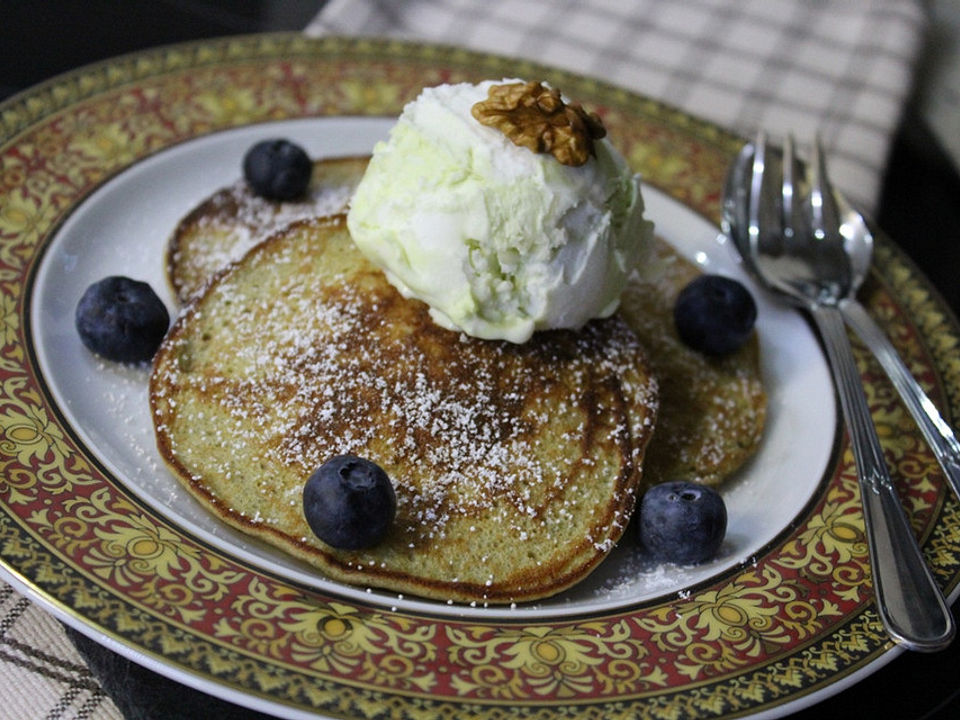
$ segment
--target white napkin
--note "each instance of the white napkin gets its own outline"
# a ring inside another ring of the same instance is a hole
[[[714,122],[748,138],[763,128],[775,136],[793,132],[802,148],[819,130],[827,152],[832,180],[867,211],[875,208],[889,148],[910,90],[927,20],[920,0],[486,0],[329,0],[305,30],[309,34],[385,36],[449,44],[526,59],[606,80]]]

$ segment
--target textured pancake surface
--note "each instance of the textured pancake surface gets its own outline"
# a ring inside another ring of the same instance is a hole
[[[658,429],[648,448],[644,480],[647,485],[676,479],[717,485],[735,473],[755,452],[761,440],[766,417],[766,400],[756,336],[738,352],[721,360],[706,357],[682,344],[673,327],[673,304],[681,289],[701,272],[659,237],[650,255],[634,274],[622,298],[621,313],[636,333],[642,338],[651,366],[661,385]],[[168,265],[170,283],[184,302],[222,268],[260,240],[294,220],[339,212],[345,208],[368,163],[369,156],[315,160],[309,202],[281,203],[255,198],[241,181],[207,198],[180,222],[169,244]]]
[[[644,467],[644,480],[647,485],[676,480],[717,485],[737,471],[756,451],[762,438],[767,406],[756,333],[739,351],[722,358],[712,358],[691,349],[680,340],[673,323],[673,308],[679,292],[701,272],[697,267],[679,256],[669,245],[658,239],[645,263],[637,269],[621,299],[621,314],[640,338],[660,386],[660,407],[655,434],[648,447]]]
[[[333,579],[444,600],[489,603],[517,602],[551,595],[581,580],[605,557],[627,525],[640,489],[642,459],[656,419],[657,389],[638,338],[619,316],[592,322],[579,331],[542,331],[525,345],[479,340],[442,329],[431,321],[425,304],[405,299],[355,249],[341,216],[296,223],[266,240],[210,283],[175,323],[156,358],[149,390],[159,450],[176,476],[218,516],[316,566]],[[392,478],[398,497],[397,519],[383,543],[362,551],[334,550],[313,536],[301,512],[304,481],[326,458],[343,453],[359,454],[379,463]]]
[[[343,212],[368,163],[369,156],[315,159],[308,191],[303,199],[294,201],[275,201],[256,196],[242,179],[206,198],[180,221],[169,239],[166,260],[168,280],[178,300],[184,304],[220,269],[240,258],[257,243],[294,221]]]

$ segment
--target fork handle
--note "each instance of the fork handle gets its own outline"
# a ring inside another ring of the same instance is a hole
[[[810,310],[824,342],[850,436],[860,484],[865,525],[879,615],[891,638],[911,649],[929,651],[942,649],[952,640],[955,630],[952,617],[941,591],[927,565],[903,509],[887,468],[840,311],[836,306],[813,305]]]
[[[851,299],[841,302],[841,310],[849,326],[856,332],[878,360],[903,400],[906,407],[912,415],[943,470],[956,495],[960,499],[960,445],[952,429],[946,422],[905,364],[882,329],[878,326],[859,302]]]

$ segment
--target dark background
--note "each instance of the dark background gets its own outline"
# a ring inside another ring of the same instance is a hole
[[[0,100],[63,71],[94,61],[152,46],[195,39],[253,32],[302,29],[321,7],[324,0],[187,0],[131,1],[4,0],[0,15]],[[956,314],[960,308],[960,175],[916,111],[916,103],[910,102],[893,146],[876,222],[914,260]],[[933,654],[906,653],[854,687],[793,717],[799,720],[840,716],[911,720],[951,720],[960,717],[960,644],[959,640],[945,652]],[[208,717],[234,720],[263,717],[183,688],[100,648],[71,630],[75,643],[128,720],[172,720]],[[954,607],[954,615],[960,626],[960,605]]]

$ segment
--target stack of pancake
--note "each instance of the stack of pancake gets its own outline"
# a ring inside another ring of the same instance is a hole
[[[183,219],[171,239],[168,257],[169,280],[186,306],[156,356],[150,391],[158,446],[169,467],[191,493],[226,522],[305,560],[336,580],[447,601],[487,603],[521,602],[554,594],[583,579],[621,538],[645,484],[680,479],[716,484],[733,474],[756,449],[763,428],[765,404],[755,340],[733,356],[715,361],[684,347],[672,328],[672,300],[698,271],[660,241],[627,290],[619,313],[575,331],[544,331],[525,344],[479,340],[435,326],[421,302],[403,298],[355,248],[340,211],[364,169],[364,158],[317,162],[312,183],[314,209],[294,219],[290,203],[268,203],[238,186],[213,195]],[[304,481],[326,459],[348,452],[381,464],[393,481],[398,499],[397,519],[384,541],[372,548],[348,551],[331,548],[312,535],[301,510]]]

